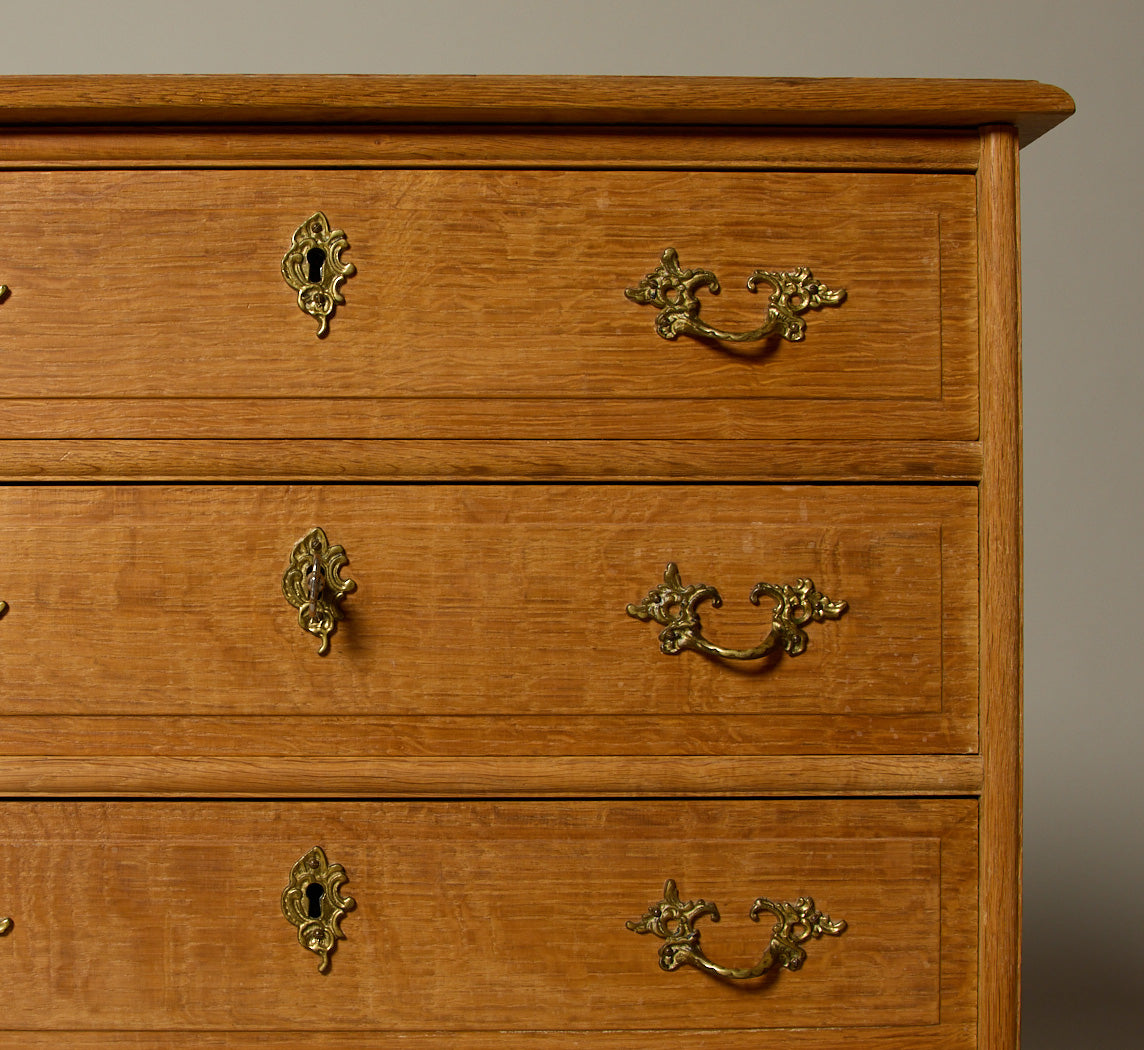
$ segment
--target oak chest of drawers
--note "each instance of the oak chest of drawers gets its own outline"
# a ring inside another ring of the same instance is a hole
[[[7,556],[0,570],[0,834],[5,856],[2,1046],[354,1048],[399,1037],[403,1046],[641,1048],[675,1037],[703,1047],[1015,1047],[1018,1029],[1020,818],[1020,534],[1017,148],[1072,112],[1065,94],[1036,83],[455,78],[36,78],[0,81],[0,207],[7,238],[0,309],[0,515]]]

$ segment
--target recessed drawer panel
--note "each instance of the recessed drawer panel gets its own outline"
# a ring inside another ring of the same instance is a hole
[[[295,486],[142,486],[10,487],[0,493],[7,559],[0,571],[0,597],[11,607],[0,623],[0,705],[10,734],[38,718],[39,739],[11,737],[9,753],[186,753],[390,755],[902,754],[974,751],[976,743],[977,529],[975,487]],[[807,580],[839,608],[818,622],[810,618],[761,659],[728,658],[694,648],[667,655],[672,627],[631,614],[664,584],[673,563],[682,589],[709,584],[725,601],[697,601],[695,635],[731,653],[762,647],[775,633],[776,592]],[[349,557],[340,575],[356,582],[324,657],[282,591],[295,544],[315,525]],[[120,716],[81,731],[73,716]],[[760,582],[771,586],[754,605],[747,598]]]
[[[332,1048],[335,1033],[437,1033],[464,1046],[484,1046],[493,1033],[508,1046],[546,1031],[557,1045],[608,1046],[624,1031],[627,1046],[663,1045],[664,1028],[711,1046],[783,1046],[816,1032],[815,1047],[880,1047],[908,1033],[918,1046],[971,1047],[976,995],[976,804],[973,800],[768,802],[216,803],[25,802],[0,804],[0,841],[10,865],[0,909],[14,924],[0,943],[7,994],[2,1029],[131,1031],[147,1047],[179,1032],[226,1031],[240,1047],[281,1030]],[[768,911],[748,921],[756,897],[790,903],[811,896],[815,910],[846,929],[806,939],[801,970],[777,968],[754,980],[721,980],[688,965],[669,973],[659,967],[660,938],[628,929],[659,899],[667,879],[675,880],[682,902],[701,898],[717,905],[722,922],[703,915],[692,920],[703,954],[718,966],[747,968],[761,961],[777,920]],[[304,949],[280,905],[294,865],[316,845],[349,879],[328,892],[354,900],[323,976],[320,955]]]
[[[826,437],[975,439],[977,432],[977,324],[975,186],[973,175],[556,171],[92,171],[1,174],[0,215],[7,231],[35,250],[9,254],[0,277],[12,290],[3,307],[0,406],[6,437],[179,437],[632,438],[659,435],[668,412],[674,438]],[[760,327],[771,289],[746,290],[752,272],[811,269],[818,282],[848,292],[844,304],[807,310],[805,341],[714,342],[683,336],[668,342],[654,331],[656,308],[624,297],[674,247],[681,267],[717,274],[722,293],[698,290],[701,320],[731,334]],[[319,208],[349,239],[343,258],[357,267],[321,341],[280,270],[295,230]]]

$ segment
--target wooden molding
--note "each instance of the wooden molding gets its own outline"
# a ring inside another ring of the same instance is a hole
[[[1072,99],[1060,89],[1034,81],[1015,80],[732,78],[517,76],[87,76],[0,77],[0,124],[181,124],[320,123],[324,125],[374,123],[707,124],[805,127],[822,126],[968,128],[997,123],[1016,124],[1022,144],[1032,141],[1075,111]]]

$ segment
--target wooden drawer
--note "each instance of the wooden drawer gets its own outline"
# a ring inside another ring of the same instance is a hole
[[[0,593],[11,609],[0,624],[4,727],[9,754],[193,754],[356,755],[821,755],[973,752],[977,738],[977,495],[974,487],[354,486],[200,486],[10,487],[1,491],[0,518],[12,567],[0,577]],[[715,585],[726,604],[700,604],[703,636],[727,648],[750,648],[770,633],[774,599],[746,600],[760,579],[780,586],[808,576],[829,598],[850,603],[842,618],[805,624],[806,652],[744,661],[661,652],[658,623],[637,621],[626,610],[662,582],[667,563],[677,563],[684,583]],[[282,594],[282,577],[295,543],[316,523],[349,554],[345,575],[357,582],[325,658]],[[98,734],[82,720],[103,715]]]
[[[976,182],[971,174],[665,171],[6,171],[0,175],[0,221],[36,251],[8,254],[0,365],[0,419],[6,438],[642,438],[659,436],[669,415],[672,438],[976,439],[978,431]],[[843,305],[808,311],[805,342],[710,343],[686,336],[667,342],[653,331],[654,308],[624,298],[669,247],[677,249],[683,267],[714,270],[724,287],[718,298],[703,290],[701,317],[720,329],[750,331],[765,317],[767,295],[745,290],[752,271],[810,267],[819,280],[849,293]],[[279,271],[295,229],[319,207],[348,234],[355,274],[322,342]]]
[[[366,1047],[383,1034],[408,1034],[418,1048],[432,1036],[463,1047],[558,1045],[647,1048],[662,1044],[665,1029],[702,1047],[969,1047],[975,1045],[977,808],[973,799],[915,801],[355,803],[49,802],[0,804],[0,839],[12,868],[36,877],[7,879],[0,912],[15,923],[0,945],[7,989],[2,1045],[38,1045],[35,1031],[68,1031],[69,1046],[111,1046],[129,1028],[128,1046]],[[667,878],[676,879],[684,900],[701,897],[719,905],[723,922],[697,919],[701,948],[717,964],[748,967],[763,955],[771,924],[746,919],[753,899],[812,897],[822,912],[848,923],[844,933],[807,940],[805,965],[752,981],[721,981],[688,966],[666,973],[657,964],[659,940],[626,930],[660,894]],[[279,908],[293,864],[317,844],[349,875],[341,891],[355,900],[325,976]]]

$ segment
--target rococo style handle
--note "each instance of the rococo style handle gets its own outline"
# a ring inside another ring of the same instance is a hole
[[[802,946],[807,940],[827,935],[838,936],[847,928],[844,920],[835,921],[818,911],[812,898],[800,897],[794,904],[758,897],[750,909],[750,918],[757,923],[763,913],[772,914],[778,920],[773,927],[770,942],[756,965],[742,968],[721,966],[708,959],[700,947],[700,933],[695,928],[695,921],[706,915],[717,923],[720,919],[717,905],[703,900],[681,902],[674,879],[665,882],[663,900],[651,905],[641,919],[627,922],[626,928],[640,934],[652,933],[666,942],[659,948],[659,966],[666,971],[674,971],[686,964],[720,977],[741,980],[756,978],[779,966],[795,972],[808,957]]]
[[[330,636],[335,630],[337,621],[345,618],[339,604],[345,596],[357,588],[354,580],[340,578],[340,571],[349,561],[343,546],[331,546],[324,531],[316,526],[294,545],[282,582],[283,593],[290,604],[298,610],[298,622],[302,629],[321,639],[319,655],[327,655],[330,645]]]
[[[653,620],[665,628],[659,634],[660,649],[664,654],[675,655],[687,649],[726,659],[751,660],[763,657],[778,648],[792,656],[800,655],[807,648],[808,638],[802,628],[811,621],[837,620],[848,610],[847,601],[833,601],[816,589],[813,579],[800,578],[795,586],[758,582],[748,596],[752,604],[759,605],[763,595],[774,599],[771,630],[761,643],[749,649],[730,649],[714,644],[702,636],[702,626],[697,607],[702,601],[709,601],[714,608],[722,606],[722,598],[715,588],[706,584],[683,585],[676,563],[668,563],[664,573],[664,582],[651,590],[641,602],[627,605],[627,614],[644,622]]]
[[[719,294],[721,287],[715,274],[707,269],[682,269],[675,248],[669,247],[662,252],[660,267],[645,276],[637,286],[625,290],[625,296],[634,302],[654,305],[660,310],[654,321],[655,330],[665,340],[675,340],[680,334],[727,342],[749,342],[775,336],[797,343],[805,337],[806,322],[799,316],[809,309],[840,305],[846,297],[845,289],[832,290],[815,278],[810,270],[804,267],[790,272],[757,270],[747,279],[747,288],[754,293],[761,283],[771,287],[766,317],[760,326],[747,332],[728,332],[712,327],[699,318],[700,301],[696,295],[698,289],[706,287],[714,294]]]

